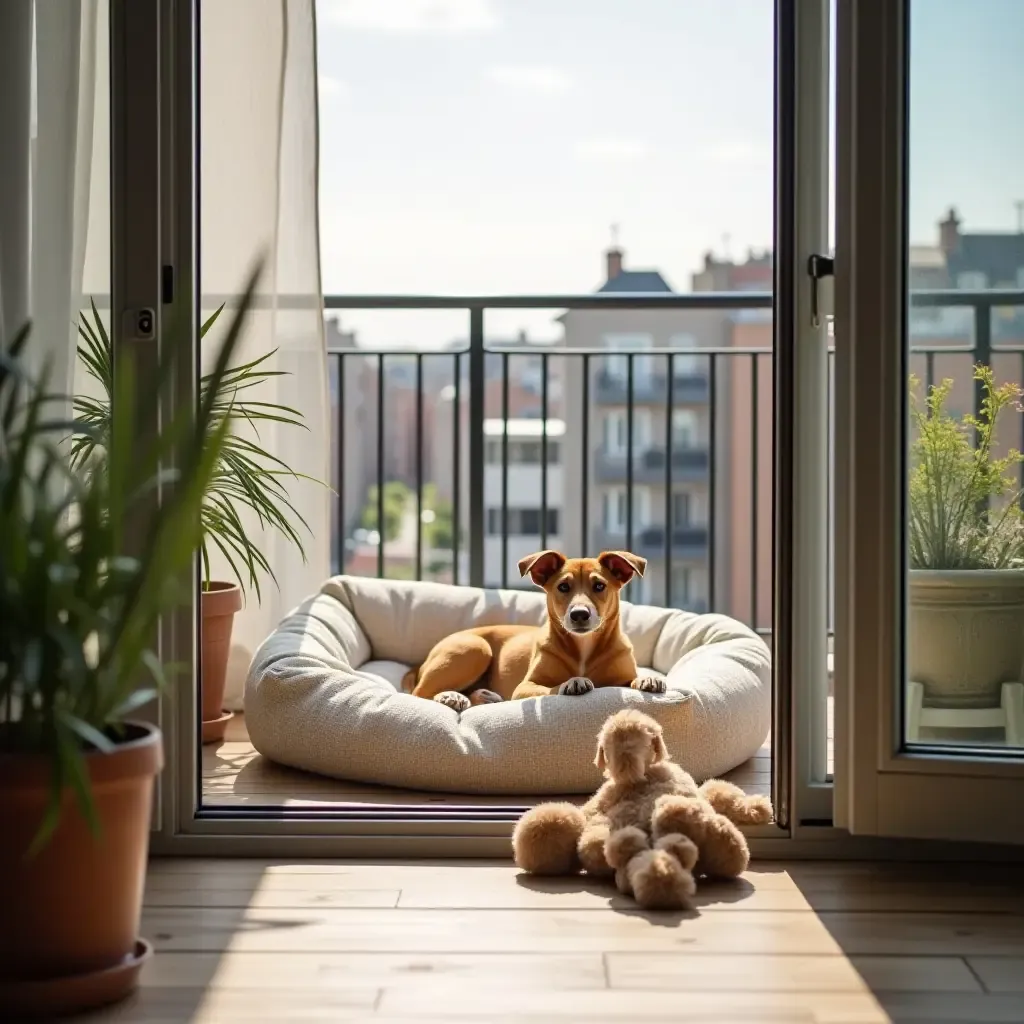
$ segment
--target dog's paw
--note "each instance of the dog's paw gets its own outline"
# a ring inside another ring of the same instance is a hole
[[[664,679],[656,677],[640,677],[633,680],[630,687],[641,692],[658,694],[665,693],[667,689],[667,685]]]
[[[580,677],[572,677],[558,687],[557,694],[564,695],[579,696],[590,692],[595,689],[592,681],[586,678]]]
[[[471,701],[465,694],[455,691],[443,691],[435,696],[433,700],[449,708],[458,713],[465,711],[471,706]]]
[[[474,706],[478,706],[484,704],[503,702],[504,698],[500,694],[488,689],[480,689],[473,692],[470,696],[470,703]]]

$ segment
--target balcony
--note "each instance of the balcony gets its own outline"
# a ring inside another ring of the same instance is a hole
[[[709,386],[708,374],[699,372],[689,373],[676,372],[672,377],[671,396],[669,392],[669,376],[664,373],[634,375],[632,399],[633,404],[677,405],[702,404],[708,402]],[[629,376],[602,370],[597,374],[594,397],[597,404],[624,405],[630,402]],[[692,350],[687,348],[686,353],[692,357]]]
[[[637,454],[632,461],[632,482],[643,484],[664,485],[667,476],[673,482],[703,481],[708,477],[711,460],[709,451],[705,448],[691,448],[679,448],[671,452],[671,466],[666,473],[668,461],[665,448],[649,448]],[[595,477],[601,483],[621,483],[627,481],[630,472],[626,453],[610,453],[602,448],[596,454],[594,459]]]
[[[634,527],[632,538],[627,536],[627,529],[624,525],[620,528],[596,527],[592,534],[595,547],[603,549],[629,549],[651,561],[669,558],[682,560],[703,560],[706,556],[709,537],[709,528],[689,525],[672,529],[671,534],[671,548],[666,548],[666,529],[661,525]]]
[[[331,347],[336,508],[335,567],[350,572],[477,585],[521,585],[514,566],[525,545],[562,546],[572,554],[628,545],[657,565],[645,598],[651,603],[677,606],[676,564],[690,562],[702,569],[703,589],[686,593],[691,605],[729,613],[768,634],[772,624],[773,356],[770,320],[745,320],[732,345],[699,350],[708,371],[668,390],[668,374],[608,376],[603,361],[609,354],[652,359],[665,368],[675,355],[693,356],[693,349],[664,348],[625,352],[566,343],[529,350],[540,368],[540,412],[516,412],[511,378],[516,352],[502,346],[502,377],[492,389],[487,378],[487,312],[493,309],[622,310],[660,309],[685,317],[692,310],[716,310],[732,321],[735,310],[771,310],[772,298],[766,293],[715,293],[546,297],[327,297],[328,310],[462,310],[469,321],[469,346],[429,353],[396,347],[372,351],[353,345]],[[975,361],[991,363],[1001,379],[1024,380],[1024,338],[1009,341],[993,327],[1001,309],[1024,305],[1024,292],[913,292],[911,309],[959,308],[967,313],[974,328],[967,337],[922,341],[912,334],[910,367],[927,384],[956,377],[958,403],[971,407],[970,368]],[[664,402],[667,413],[703,395],[700,420],[709,440],[704,448],[647,447],[632,462],[604,451],[604,438],[594,430],[594,407],[601,402]],[[484,421],[528,416],[549,424],[535,439],[540,455],[528,480],[506,446],[497,466],[488,465]],[[543,510],[557,510],[557,525],[535,536],[485,537],[489,510],[514,508]],[[707,502],[699,517],[707,527],[678,527],[666,538],[673,493],[699,482],[695,500]],[[407,491],[404,525],[376,542],[374,524],[386,520],[385,487],[398,481]],[[626,491],[627,507],[644,509],[629,530],[606,531],[605,495]],[[388,378],[390,365],[414,367],[399,383]],[[633,502],[638,488],[651,488],[645,506]]]

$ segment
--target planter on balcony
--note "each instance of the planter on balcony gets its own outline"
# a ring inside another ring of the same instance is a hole
[[[1021,682],[1024,663],[1024,570],[1007,569],[1003,570],[912,570],[909,574],[909,680],[922,686],[925,705],[936,708],[965,709],[999,708],[1004,684]]]

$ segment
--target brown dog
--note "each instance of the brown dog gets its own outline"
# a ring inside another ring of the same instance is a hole
[[[408,672],[403,681],[403,689],[421,697],[435,700],[459,712],[472,705],[552,695],[580,696],[598,687],[619,686],[655,693],[665,692],[665,681],[652,677],[638,678],[632,645],[621,629],[619,611],[620,591],[634,575],[643,576],[646,560],[627,551],[604,551],[598,558],[568,559],[561,552],[547,550],[522,558],[518,564],[522,577],[527,575],[546,592],[548,621],[540,627],[505,625],[478,627],[458,632],[437,643],[419,668]]]

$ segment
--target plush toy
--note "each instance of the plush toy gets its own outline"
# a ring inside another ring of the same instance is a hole
[[[709,780],[698,788],[692,777],[670,759],[659,724],[649,716],[635,710],[623,710],[608,718],[599,735],[595,763],[607,780],[582,808],[569,803],[543,803],[523,814],[512,835],[516,865],[531,873],[550,875],[571,874],[582,869],[593,876],[614,876],[619,890],[632,893],[642,907],[672,909],[690,906],[696,877],[733,878],[745,871],[749,861],[749,848],[737,825],[768,823],[772,817],[771,803],[765,796],[749,796],[736,786],[721,780]]]

